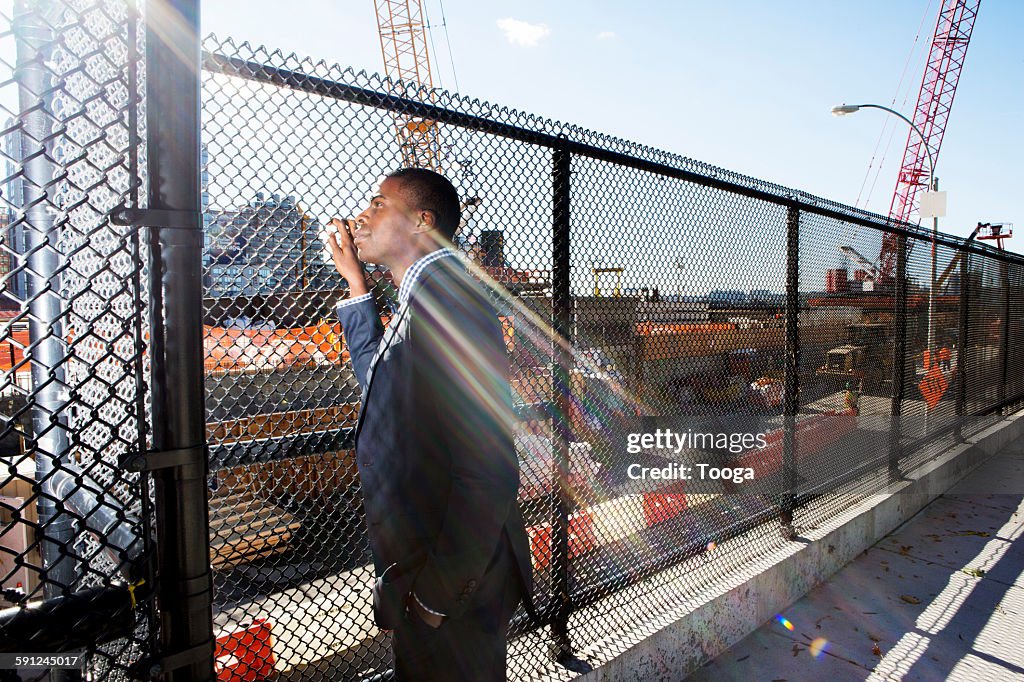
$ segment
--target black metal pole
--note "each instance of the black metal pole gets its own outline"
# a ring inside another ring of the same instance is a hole
[[[560,660],[570,656],[572,652],[568,631],[568,621],[571,608],[571,596],[569,590],[569,543],[568,534],[570,497],[567,484],[569,469],[571,378],[572,307],[570,283],[570,219],[571,215],[570,192],[571,157],[569,152],[557,148],[553,153],[553,263],[552,276],[553,304],[553,323],[556,339],[554,347],[553,378],[557,415],[554,435],[554,452],[553,489],[556,493],[553,507],[552,530],[552,582],[554,594],[553,614],[551,625],[553,640],[553,656]]]
[[[970,252],[963,252],[960,261],[959,306],[959,326],[957,344],[957,357],[956,370],[957,374],[956,423],[956,437],[958,441],[963,441],[963,424],[966,414],[967,369],[968,363],[969,285],[969,266]]]
[[[19,653],[41,651],[53,652],[83,650],[131,636],[136,625],[133,596],[128,585],[123,583],[118,585],[88,588],[60,596],[0,610],[0,652]],[[73,671],[53,670],[47,679],[51,682],[64,678],[81,679],[81,674],[59,675]],[[146,586],[142,585],[134,594],[135,601],[147,598]],[[0,679],[24,679],[15,674],[12,678],[0,675]]]
[[[1010,294],[1011,290],[1010,283],[1010,264],[1004,261],[1000,263],[1001,275],[1004,291],[1003,331],[1002,344],[1001,380],[999,390],[999,403],[1004,406],[1000,411],[1001,416],[1006,414],[1005,408],[1007,396],[1008,367],[1011,299]]]
[[[156,506],[159,586],[157,594],[161,621],[161,656],[150,673],[166,673],[171,680],[213,680],[212,591],[209,552],[203,375],[201,262],[202,246],[200,183],[200,53],[198,0],[150,0],[146,7],[146,45],[149,214],[142,219],[151,226],[152,289],[162,297],[162,315],[154,314],[151,332],[153,441],[155,450],[185,453],[178,465],[158,469],[153,473]]]
[[[899,465],[902,454],[902,403],[904,398],[907,372],[906,344],[907,328],[907,244],[905,235],[898,235],[897,240],[897,255],[895,281],[894,338],[892,361],[892,376],[893,386],[891,400],[891,416],[888,469],[890,482],[898,481],[902,476]]]
[[[1008,372],[1012,372],[1013,376],[1007,376],[1007,392],[1006,402],[1008,407],[1014,403],[1019,403],[1024,397],[1021,384],[1021,352],[1024,347],[1021,342],[1022,332],[1024,332],[1024,319],[1019,311],[1010,306],[1008,313],[1010,336],[1007,341],[1008,353],[1006,357]],[[1009,294],[1011,298],[1019,303],[1024,283],[1024,266],[1017,264],[1010,264],[1009,280],[1010,284]],[[1011,384],[1014,390],[1010,392]]]
[[[787,212],[786,295],[786,316],[785,320],[786,350],[784,381],[784,437],[783,466],[786,478],[786,490],[780,502],[780,521],[783,535],[790,539],[794,538],[793,515],[795,504],[796,472],[796,416],[799,410],[799,356],[800,352],[799,335],[799,233],[800,211],[795,207],[790,207]]]

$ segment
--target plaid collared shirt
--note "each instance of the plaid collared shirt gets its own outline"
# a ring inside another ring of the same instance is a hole
[[[407,305],[416,284],[425,268],[432,263],[444,257],[457,257],[456,253],[450,249],[446,248],[441,248],[417,260],[407,271],[400,285],[398,295],[399,311]]]

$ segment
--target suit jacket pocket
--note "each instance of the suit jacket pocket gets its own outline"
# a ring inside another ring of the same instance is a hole
[[[379,628],[387,630],[395,630],[402,622],[405,614],[407,598],[417,575],[419,566],[414,564],[401,566],[397,562],[390,565],[381,576],[376,579],[372,592],[373,600],[374,621]]]

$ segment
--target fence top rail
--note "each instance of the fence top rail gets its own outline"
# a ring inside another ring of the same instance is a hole
[[[454,99],[464,103],[470,101],[437,88],[431,90],[377,77],[377,84],[423,98],[405,97],[316,75],[313,71],[331,71],[325,63],[304,59],[298,65],[311,68],[309,72],[266,64],[272,58],[294,61],[299,57],[252,47],[245,42],[242,46],[264,61],[228,55],[210,50],[203,50],[202,68],[208,72],[290,89],[482,132],[672,178],[809,213],[923,241],[932,242],[932,232],[918,225],[898,222],[890,218],[680,156],[584,129],[577,126],[531,116],[520,116],[506,109],[472,100],[472,109],[489,113],[497,109],[513,118],[540,122],[540,129],[532,129],[487,116],[443,107],[425,100]],[[935,244],[1014,264],[1024,266],[1024,256],[999,250],[991,246],[941,232],[935,238]],[[237,48],[232,40],[221,41],[211,34],[204,42],[217,48]],[[605,145],[601,146],[580,139],[593,139]],[[361,73],[370,86],[372,79]]]

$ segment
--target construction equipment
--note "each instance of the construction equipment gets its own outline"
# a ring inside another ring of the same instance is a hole
[[[594,276],[594,297],[601,297],[600,278],[601,275],[610,274],[615,275],[615,281],[612,296],[617,297],[621,297],[621,281],[624,268],[620,267],[599,267],[595,266],[591,268]]]
[[[817,376],[829,380],[862,382],[865,391],[880,387],[885,378],[891,375],[891,354],[889,344],[889,329],[887,325],[879,323],[860,323],[848,326],[849,341],[842,346],[829,350],[825,356],[825,363],[816,372]]]
[[[433,80],[422,6],[422,0],[374,0],[384,63],[385,76],[394,81],[401,81],[408,85],[418,85],[432,92]],[[395,115],[396,134],[401,146],[404,166],[428,168],[443,173],[443,156],[436,122],[425,118],[403,115]]]
[[[1012,237],[1013,231],[1013,223],[978,223],[974,232],[979,240],[990,240],[995,241],[998,249],[1003,251],[1003,241]]]
[[[979,223],[965,242],[968,243],[976,238],[980,240],[996,240],[998,249],[1003,250],[1002,241],[1012,237],[1012,223]],[[960,250],[937,279],[935,285],[936,291],[941,291],[943,286],[966,252]]]
[[[880,272],[874,263],[873,263],[851,246],[846,245],[838,247],[844,254],[864,272],[865,281],[878,282],[880,277]]]
[[[906,146],[889,213],[890,217],[901,222],[907,222],[916,209],[918,192],[933,179],[927,178],[926,165],[930,150],[933,159],[937,159],[976,17],[981,0],[942,0],[938,18],[913,118],[914,124],[925,139],[919,139],[913,130],[909,131]],[[879,264],[879,283],[890,283],[894,276],[900,239],[896,233],[888,232],[883,235]],[[908,256],[913,244],[909,239],[906,244]]]

